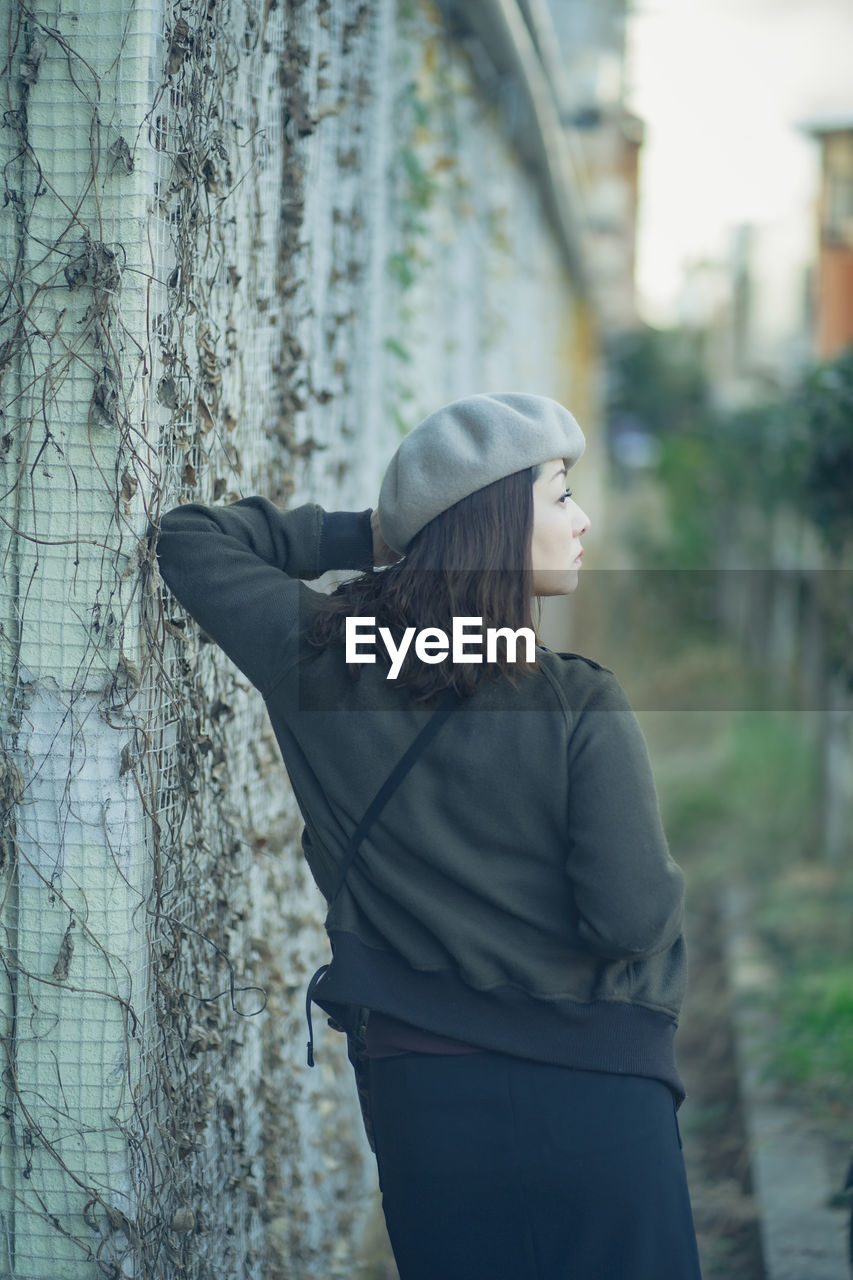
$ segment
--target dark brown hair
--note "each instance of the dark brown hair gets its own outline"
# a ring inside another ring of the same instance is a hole
[[[305,637],[307,645],[322,648],[334,643],[344,645],[346,617],[374,616],[376,629],[385,625],[398,645],[407,627],[439,627],[450,636],[454,617],[481,617],[483,629],[529,627],[540,642],[532,616],[532,580],[531,547],[534,509],[532,487],[543,468],[536,466],[509,475],[469,495],[433,519],[414,537],[404,558],[388,568],[368,571],[342,584],[318,605]],[[508,662],[506,643],[497,646],[497,662],[480,664],[424,663],[416,656],[413,643],[406,653],[396,683],[409,688],[415,702],[426,701],[452,685],[460,696],[471,696],[482,679],[507,679],[518,689],[517,677],[540,672],[523,658],[524,644],[518,646],[518,662]],[[347,664],[352,679],[360,678],[363,664]],[[389,663],[383,644],[376,644],[376,660]]]

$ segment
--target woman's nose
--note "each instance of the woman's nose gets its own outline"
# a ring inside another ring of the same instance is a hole
[[[574,523],[574,533],[577,538],[587,532],[590,526],[590,518],[579,506],[576,511]]]

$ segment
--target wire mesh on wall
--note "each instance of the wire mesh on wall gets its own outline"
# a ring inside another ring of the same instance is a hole
[[[490,371],[559,396],[566,392],[563,348],[572,323],[570,292],[534,190],[500,135],[500,120],[478,100],[475,77],[430,4],[401,1],[102,0],[35,5],[1,0],[2,26],[7,33],[0,132],[3,165],[0,477],[4,590],[0,607],[2,689],[0,900],[2,1091],[0,1118],[0,1274],[23,1280],[88,1277],[294,1277],[351,1275],[371,1174],[343,1046],[321,1028],[316,1072],[303,1071],[305,978],[324,957],[321,902],[298,855],[299,820],[261,699],[159,585],[154,554],[142,537],[148,521],[179,501],[221,502],[259,491],[281,504],[315,499],[331,510],[373,505],[381,469],[403,430],[440,400],[482,388]],[[520,270],[526,289],[509,305]]]
[[[293,378],[282,379],[282,356],[293,346],[286,313],[301,212],[300,144],[315,128],[303,80],[325,34],[317,13],[243,3],[169,6],[114,3],[77,8],[4,6],[10,49],[4,77],[4,467],[3,742],[4,843],[2,915],[4,1094],[0,1174],[2,1270],[20,1279],[102,1275],[271,1276],[328,1256],[351,1208],[334,1195],[328,1161],[358,1177],[359,1153],[350,1129],[307,1123],[313,1095],[335,1096],[337,1071],[302,1088],[281,1040],[297,1043],[294,995],[320,943],[316,900],[297,861],[281,857],[299,831],[262,706],[169,599],[161,610],[154,560],[139,534],[165,501],[222,499],[259,489],[284,502],[293,489],[297,436],[281,437]]]

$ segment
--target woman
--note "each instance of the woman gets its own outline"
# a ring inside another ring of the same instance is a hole
[[[350,1006],[366,1008],[370,1108],[386,1222],[402,1280],[696,1280],[699,1267],[676,1116],[684,1092],[673,1057],[673,1038],[684,988],[683,876],[666,849],[645,743],[613,673],[582,657],[499,642],[493,654],[471,641],[447,654],[439,638],[464,618],[470,637],[494,627],[532,633],[532,599],[575,590],[588,520],[564,483],[586,444],[573,415],[550,398],[519,394],[469,396],[436,410],[405,438],[386,469],[376,511],[327,513],[314,503],[284,513],[259,496],[221,508],[187,504],[162,517],[158,551],[162,575],[174,594],[263,694],[305,824],[302,847],[329,908],[326,923],[335,959],[316,987],[316,1001],[330,1012]],[[447,697],[457,704],[348,859],[370,800]],[[303,585],[330,569],[363,571],[328,597]],[[352,619],[368,642],[347,650]]]

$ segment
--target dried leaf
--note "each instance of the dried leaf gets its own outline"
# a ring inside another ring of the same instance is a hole
[[[189,26],[185,19],[179,18],[176,22],[169,37],[169,45],[165,68],[166,77],[174,76],[182,66],[189,52]]]
[[[26,56],[21,64],[20,79],[27,85],[34,86],[37,82],[41,66],[47,51],[47,44],[40,30],[36,30],[33,35]]]
[[[129,147],[124,137],[119,136],[110,147],[109,151],[114,171],[130,174],[134,169],[134,161]]]
[[[138,488],[138,482],[137,478],[125,469],[122,473],[121,478],[121,496],[125,501],[129,501],[135,494]]]
[[[182,1206],[176,1210],[172,1218],[171,1227],[174,1232],[183,1234],[194,1230],[196,1221],[194,1211],[188,1206]]]
[[[111,428],[117,426],[119,395],[118,379],[115,370],[109,366],[104,366],[96,373],[92,398],[90,406],[89,422],[105,428]]]
[[[60,946],[57,960],[53,969],[53,977],[58,981],[64,981],[68,976],[69,968],[74,948],[72,933],[75,923],[73,918],[67,927]]]
[[[201,429],[204,434],[208,434],[214,428],[214,420],[207,404],[203,397],[198,396],[198,407]]]
[[[6,750],[0,747],[0,798],[3,802],[4,808],[9,807],[19,802],[25,790],[25,783],[23,775],[20,770]]]
[[[175,410],[178,406],[178,398],[177,389],[174,378],[168,374],[163,376],[159,382],[157,388],[157,398],[160,403],[166,407]]]

